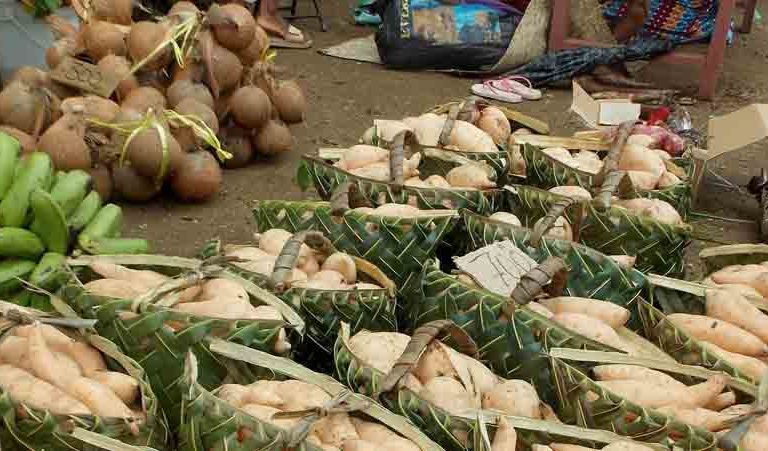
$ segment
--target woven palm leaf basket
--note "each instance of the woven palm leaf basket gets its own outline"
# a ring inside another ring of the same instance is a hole
[[[314,372],[293,361],[222,340],[214,340],[210,348],[214,354],[260,369],[253,372],[261,376],[251,380],[237,380],[209,388],[198,382],[205,368],[199,365],[194,353],[189,354],[185,373],[178,386],[183,396],[179,445],[179,451],[217,450],[248,451],[254,450],[275,451],[289,450],[316,451],[336,449],[370,450],[375,449],[413,451],[438,451],[442,449],[403,417],[394,414],[364,396],[352,392],[329,376]]]
[[[318,364],[327,363],[332,355],[339,323],[343,321],[351,324],[354,330],[364,329],[380,331],[397,331],[395,284],[380,270],[368,261],[337,251],[327,237],[317,231],[304,231],[296,233],[283,245],[278,256],[271,255],[266,251],[280,242],[259,242],[263,238],[269,240],[273,237],[284,238],[291,235],[287,230],[273,228],[256,235],[256,242],[252,245],[223,245],[217,239],[207,243],[201,258],[220,256],[238,258],[226,264],[231,271],[261,287],[271,291],[295,309],[306,323],[306,337],[299,347],[300,358],[306,365],[310,360]],[[343,277],[340,282],[318,279],[321,275],[334,276],[332,267]],[[306,248],[298,245],[310,246],[311,252],[302,252]]]
[[[412,335],[361,332],[351,337],[348,326],[343,325],[336,347],[335,359],[338,378],[353,391],[375,397],[386,407],[410,420],[446,450],[457,451],[485,449],[536,450],[536,445],[565,444],[579,445],[595,448],[624,439],[615,434],[569,426],[560,423],[548,405],[540,401],[533,386],[522,380],[506,380],[496,376],[477,359],[477,348],[471,339],[449,321],[435,321],[420,328]],[[508,389],[517,393],[515,400],[508,404],[500,403],[497,393]],[[440,340],[444,333],[461,352],[455,351]],[[510,428],[516,431],[516,443],[508,441]]]
[[[317,155],[303,155],[297,171],[297,181],[301,189],[306,190],[313,184],[322,200],[328,200],[344,186],[352,183],[359,196],[375,208],[387,203],[406,204],[423,209],[454,209],[465,208],[477,212],[489,214],[501,208],[503,179],[507,171],[498,172],[485,162],[467,159],[458,154],[437,149],[420,149],[413,132],[405,130],[395,136],[390,150],[365,148],[340,149],[331,151],[325,150]],[[433,177],[439,179],[434,184],[426,180]],[[413,154],[408,159],[405,154],[408,148]]]
[[[551,148],[563,148],[578,155],[583,152],[597,153],[597,158],[601,158],[603,164],[607,163],[610,146],[607,142],[588,139],[543,137],[535,135],[512,136],[513,147],[517,147],[524,158],[526,170],[526,184],[546,189],[567,185],[580,186],[596,195],[602,181],[600,163],[586,162],[577,158],[570,160],[556,157]],[[690,209],[692,197],[692,183],[695,167],[690,157],[671,157],[663,151],[651,151],[661,156],[670,180],[669,184],[660,182],[654,187],[636,179],[634,172],[624,187],[619,196],[626,199],[639,197],[662,200],[675,207],[684,218]]]
[[[744,434],[754,417],[763,415],[762,400],[748,405],[759,396],[756,386],[728,376],[723,373],[667,361],[641,358],[614,353],[557,348],[549,350],[554,386],[558,400],[557,413],[566,423],[610,431],[639,441],[664,444],[671,449],[702,450],[738,449],[734,446],[726,446],[726,442],[741,443],[743,450],[764,449],[753,444],[760,443],[761,437],[751,432]]]
[[[210,338],[219,338],[246,346],[282,355],[289,355],[304,335],[304,322],[294,310],[275,295],[230,271],[218,262],[156,255],[115,255],[72,259],[68,262],[74,272],[72,279],[60,292],[63,299],[82,317],[98,320],[96,326],[99,334],[111,340],[143,367],[173,427],[177,426],[180,396],[177,384],[183,372],[186,352],[192,350],[205,370],[201,372],[200,383],[206,386],[215,386],[235,372],[249,373],[250,369],[214,356],[209,351]],[[151,270],[151,283],[134,292],[111,292],[102,288],[103,279],[126,276],[135,285],[146,274],[137,271]],[[217,292],[232,304],[213,304],[214,314],[205,303],[217,302]],[[210,283],[212,299],[206,290]]]
[[[115,344],[89,330],[94,322],[76,318],[68,319],[57,317],[35,310],[0,301],[0,412],[0,443],[3,451],[132,451],[146,447],[159,450],[168,449],[170,436],[163,413],[149,383],[147,374],[134,360],[120,352]]]
[[[257,231],[261,233],[269,229],[280,228],[293,233],[312,230],[321,232],[330,239],[334,248],[372,263],[395,283],[399,292],[418,283],[419,276],[425,262],[434,257],[445,236],[453,229],[459,218],[458,212],[454,210],[422,210],[416,215],[399,216],[394,214],[380,214],[364,209],[351,209],[325,202],[268,200],[258,201],[253,211]]]

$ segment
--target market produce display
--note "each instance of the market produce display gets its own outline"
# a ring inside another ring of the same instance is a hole
[[[95,187],[93,178],[83,170],[55,171],[50,157],[46,153],[36,152],[21,154],[19,143],[9,135],[0,132],[0,164],[2,173],[0,191],[0,295],[14,303],[47,311],[52,310],[47,297],[32,290],[56,291],[66,277],[64,265],[66,256],[72,253],[103,254],[110,253],[142,253],[148,251],[148,241],[141,239],[120,237],[122,229],[122,209],[114,204],[105,204]]]
[[[223,175],[219,165],[232,169],[248,165],[256,155],[270,156],[290,151],[294,142],[287,125],[304,121],[307,105],[301,89],[294,81],[276,79],[268,38],[248,10],[238,4],[213,5],[205,13],[189,2],[177,2],[167,15],[152,21],[131,21],[131,6],[108,1],[96,7],[90,5],[78,28],[55,16],[47,17],[57,40],[45,55],[51,72],[29,67],[19,68],[0,93],[0,126],[20,141],[27,152],[35,148],[50,155],[57,170],[84,170],[92,174],[103,200],[108,200],[112,194],[131,202],[148,202],[166,185],[182,202],[207,201],[219,191]],[[97,85],[69,81],[71,71],[89,73]]]

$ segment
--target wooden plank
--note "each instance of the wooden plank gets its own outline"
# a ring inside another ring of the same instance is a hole
[[[507,107],[493,104],[502,111],[510,122],[515,122],[541,135],[549,135],[550,131],[549,125],[544,121],[514,110],[507,108]]]
[[[576,150],[607,151],[610,147],[610,142],[604,142],[587,139],[581,139],[569,137],[562,137],[538,135],[515,135],[511,137],[510,142],[514,144],[528,144],[544,148],[555,147],[563,147],[567,149]]]

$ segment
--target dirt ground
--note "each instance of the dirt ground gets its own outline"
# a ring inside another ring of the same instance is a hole
[[[294,182],[295,169],[302,153],[313,152],[319,147],[332,147],[353,144],[375,118],[396,118],[421,112],[432,106],[467,95],[472,81],[438,73],[389,71],[380,66],[336,59],[318,54],[316,50],[355,37],[372,33],[374,29],[351,26],[349,3],[334,0],[321,3],[331,30],[320,33],[316,21],[305,21],[297,24],[313,35],[315,45],[313,50],[280,50],[277,61],[304,87],[310,107],[306,123],[292,128],[297,142],[292,152],[275,159],[260,161],[246,168],[226,171],[223,190],[217,198],[203,205],[186,205],[177,203],[169,196],[147,205],[126,205],[126,235],[142,236],[152,240],[155,252],[186,256],[193,255],[205,240],[218,236],[230,244],[248,242],[252,236],[251,209],[255,201],[262,199],[302,199],[314,196],[313,192],[301,193]],[[741,219],[737,221],[715,221],[698,216],[692,218],[696,237],[703,240],[695,246],[756,240],[757,203],[737,188],[766,166],[767,143],[762,143],[710,163],[709,168],[726,179],[726,183],[709,173],[702,186],[696,212]],[[728,48],[716,100],[688,107],[696,126],[705,131],[708,117],[729,112],[752,103],[768,103],[768,26],[758,22],[750,35],[737,35],[734,45]],[[584,127],[568,110],[571,100],[570,90],[547,90],[544,100],[521,104],[518,109],[548,121],[556,134],[571,133]],[[674,87],[694,95],[697,84],[697,72],[690,67],[652,64],[641,72],[641,78],[655,83],[660,87]],[[758,10],[768,12],[768,0],[760,0]],[[300,2],[305,9],[311,2]]]

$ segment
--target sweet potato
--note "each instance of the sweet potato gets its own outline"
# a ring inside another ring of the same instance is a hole
[[[707,290],[706,295],[706,314],[711,317],[723,320],[735,325],[753,334],[759,338],[764,342],[768,342],[768,316],[762,312],[745,298],[736,291],[725,288],[719,289]]]
[[[70,381],[66,387],[67,392],[87,406],[97,415],[109,418],[131,418],[134,416],[132,412],[116,394],[106,386],[94,380],[84,377],[80,377]]]
[[[475,410],[480,407],[473,400],[471,395],[459,381],[450,377],[434,377],[426,383],[420,393],[420,397],[451,414],[458,414],[467,413]]]
[[[11,399],[29,404],[35,407],[48,410],[56,414],[87,415],[92,413],[87,406],[58,388],[24,370],[10,365],[0,365],[0,387],[10,395]]]
[[[67,385],[76,379],[80,378],[80,374],[71,367],[58,361],[46,342],[40,327],[32,325],[27,342],[27,354],[29,357],[30,367],[35,376],[58,387],[66,390]]]
[[[482,408],[500,411],[507,415],[519,416],[537,419],[541,418],[540,400],[534,387],[526,381],[518,380],[506,380],[499,384],[492,390],[483,394],[482,399]]]
[[[453,377],[458,377],[458,373],[454,367],[449,356],[450,348],[439,342],[433,342],[428,345],[426,350],[420,357],[416,366],[413,370],[413,374],[424,384],[427,384],[431,379],[442,376]]]
[[[593,368],[592,370],[598,380],[602,381],[613,380],[633,380],[646,382],[650,382],[661,385],[669,386],[682,389],[686,385],[663,372],[636,365],[614,364],[610,365],[600,365]]]
[[[375,369],[383,373],[388,373],[392,368],[397,359],[401,356],[410,340],[409,336],[404,334],[393,332],[375,332],[361,331],[353,336],[349,341],[349,346],[352,353],[355,357],[361,360],[364,365]]]
[[[553,320],[567,328],[588,338],[620,350],[626,350],[627,347],[621,338],[610,326],[598,319],[577,313],[558,313],[553,316]]]
[[[385,426],[380,424],[351,417],[351,421],[355,428],[358,435],[361,439],[378,445],[393,451],[397,450],[408,451],[419,451],[420,448],[411,441],[399,435]]]
[[[707,404],[721,392],[725,386],[725,377],[717,375],[704,382],[683,388],[651,382],[639,383],[635,380],[621,380],[599,381],[600,386],[641,406],[648,408],[656,408],[668,405],[673,405],[680,408],[692,408],[701,407]]]
[[[630,314],[628,310],[620,306],[607,301],[592,299],[566,296],[544,299],[538,301],[553,313],[580,313],[602,321],[615,329],[621,327],[628,321]]]
[[[85,342],[74,342],[69,348],[68,353],[78,364],[86,376],[90,377],[97,372],[106,370],[107,368],[106,363],[100,352]]]
[[[121,401],[128,405],[132,404],[138,397],[140,393],[138,381],[129,375],[124,373],[109,371],[97,371],[90,376],[96,381],[107,387],[119,397]]]
[[[761,357],[768,355],[768,346],[758,337],[728,322],[699,315],[677,313],[668,315],[668,319],[681,328],[696,339],[712,343],[728,351],[750,356]]]
[[[115,279],[97,279],[84,284],[84,287],[89,293],[94,295],[122,299],[131,299],[143,293],[143,291],[139,289],[133,284],[127,281]]]
[[[320,419],[312,425],[311,432],[319,438],[324,443],[334,446],[341,447],[345,441],[359,439],[358,434],[347,413],[334,413]]]
[[[491,451],[516,451],[517,435],[515,429],[509,425],[505,417],[501,416],[497,424],[497,428],[493,438],[493,441],[491,447]]]
[[[92,270],[103,277],[127,281],[133,283],[138,289],[147,290],[152,289],[169,280],[167,276],[148,270],[135,270],[119,265],[97,261],[88,265]]]
[[[768,365],[759,359],[754,357],[747,356],[740,354],[727,351],[711,343],[704,342],[705,346],[710,348],[714,353],[723,358],[749,377],[758,382],[765,374],[768,369]]]
[[[704,408],[682,408],[674,406],[664,406],[657,409],[661,412],[676,418],[680,421],[703,428],[712,432],[716,432],[730,427],[729,422],[739,416],[724,414]]]

